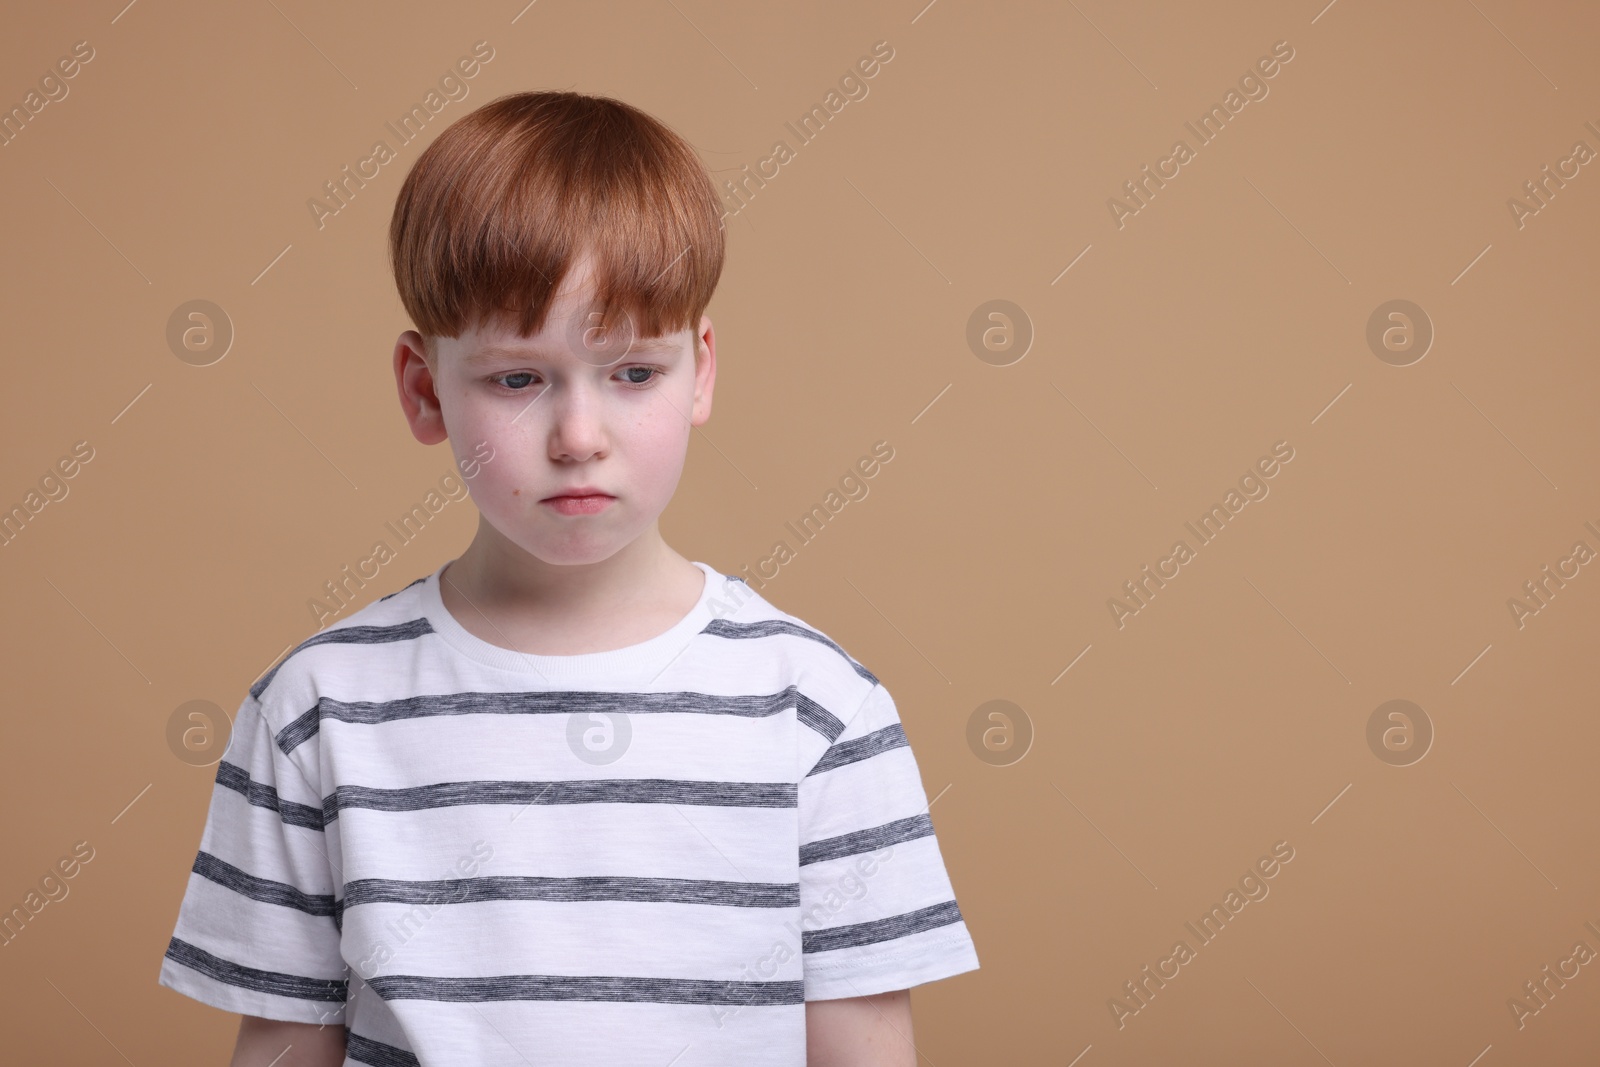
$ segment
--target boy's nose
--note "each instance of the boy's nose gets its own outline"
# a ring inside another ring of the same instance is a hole
[[[551,434],[551,457],[557,459],[586,460],[605,450],[607,439],[602,408],[598,398],[581,388],[566,390],[556,403]]]

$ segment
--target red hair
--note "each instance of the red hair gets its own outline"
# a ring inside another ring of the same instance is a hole
[[[450,125],[419,156],[401,186],[390,224],[389,254],[401,301],[432,355],[434,337],[452,337],[505,314],[522,338],[542,330],[551,301],[565,275],[584,253],[592,253],[600,326],[612,329],[628,318],[638,339],[696,327],[719,281],[725,250],[724,212],[706,169],[689,143],[657,119],[619,100],[567,91],[529,91],[498,97]]]

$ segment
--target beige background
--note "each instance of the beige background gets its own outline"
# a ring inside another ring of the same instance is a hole
[[[674,125],[724,180],[786,140],[796,155],[729,220],[730,254],[716,301],[719,391],[662,529],[680,552],[729,572],[756,564],[877,440],[895,457],[763,591],[841,642],[896,694],[982,969],[915,992],[916,1041],[928,1064],[1580,1064],[1599,1046],[1600,963],[1589,963],[1519,1028],[1507,1001],[1583,943],[1600,953],[1595,643],[1600,566],[1588,565],[1519,629],[1506,602],[1581,541],[1600,551],[1593,320],[1600,167],[1590,163],[1519,229],[1506,202],[1581,140],[1600,152],[1595,10],[1579,3],[1118,3],[749,5],[681,0],[624,4],[173,4],[114,1],[10,10],[0,42],[0,103],[9,108],[82,39],[95,56],[0,155],[7,373],[0,503],[9,510],[80,440],[95,456],[1,553],[6,680],[0,907],[17,907],[78,840],[95,855],[0,954],[7,1057],[26,1064],[225,1063],[237,1020],[155,985],[215,774],[173,754],[167,723],[191,699],[234,710],[249,682],[316,627],[306,604],[450,470],[448,451],[416,445],[399,413],[388,359],[405,320],[384,260],[385,226],[416,141],[319,230],[306,204],[481,39],[495,55],[423,135],[507,91],[565,87],[623,97]],[[1106,605],[1280,440],[1295,450],[1269,486],[1120,630]],[[1106,206],[1280,40],[1295,58],[1123,228]],[[1270,886],[1120,1029],[1107,1003],[1178,940],[1279,840],[1295,849]],[[427,573],[466,546],[477,513],[452,503],[363,592],[362,603]],[[1393,367],[1367,346],[1368,317],[1393,298],[1416,302],[1437,333],[1421,361]],[[220,305],[236,335],[221,361],[193,367],[167,346],[168,316],[194,298]],[[1367,720],[1389,699],[1415,701],[1435,731],[1425,759],[1394,767],[1367,745]],[[1023,359],[995,367],[967,346],[968,319],[995,298],[1018,304],[1035,334]],[[966,740],[974,710],[996,698],[1017,704],[1035,734],[1023,759],[996,767]],[[895,54],[811,144],[787,130],[880,40]]]

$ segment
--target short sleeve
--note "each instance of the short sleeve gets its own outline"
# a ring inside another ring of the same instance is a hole
[[[219,1009],[275,1020],[332,1024],[344,1022],[348,971],[340,954],[340,926],[320,796],[295,762],[281,750],[260,702],[251,695],[240,705],[227,751],[219,763],[200,844],[158,978],[159,984]]]
[[[801,927],[804,995],[807,1001],[862,996],[907,988],[979,968],[977,954],[952,889],[935,834],[919,770],[891,697],[881,684],[874,686],[850,720],[799,785]]]

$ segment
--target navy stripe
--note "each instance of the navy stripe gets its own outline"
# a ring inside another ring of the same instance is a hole
[[[450,1002],[528,1001],[591,1001],[684,1004],[790,1005],[804,1003],[803,981],[750,982],[638,977],[542,975],[512,975],[456,978],[409,975],[374,976],[365,981],[386,1000],[413,999]]]
[[[719,695],[688,691],[664,692],[534,691],[526,692],[466,692],[420,695],[385,701],[344,701],[322,696],[314,707],[294,719],[274,736],[278,747],[286,754],[318,733],[322,718],[366,726],[438,716],[481,714],[509,715],[536,714],[695,714],[766,718],[796,706],[800,720],[826,734],[825,728],[815,724],[839,721],[791,686],[772,694]]]
[[[424,616],[401,623],[387,626],[360,625],[340,627],[315,634],[294,648],[250,689],[250,695],[258,700],[281,668],[299,652],[318,645],[334,643],[375,644],[411,640],[433,632],[431,625]]]
[[[354,1062],[372,1065],[372,1067],[420,1067],[420,1061],[413,1053],[352,1032],[346,1026],[346,1057]]]
[[[819,632],[786,620],[763,620],[744,623],[725,619],[714,619],[700,632],[731,639],[753,639],[781,634],[802,637],[822,644],[838,653],[859,676],[877,686],[878,680],[870,671],[847,654],[841,646]]]
[[[215,783],[240,792],[250,804],[276,811],[284,823],[316,830],[324,830],[326,800],[322,808],[290,801],[281,800],[275,788],[260,782],[253,781],[244,769],[225,760],[220,760]]]
[[[294,719],[274,736],[275,743],[285,755],[319,732],[320,708],[323,700],[319,699],[318,704]]]
[[[186,941],[173,937],[165,954],[167,958],[217,981],[258,992],[313,1001],[344,1002],[347,995],[347,981],[343,979],[318,979],[248,967],[216,956]]]
[[[888,918],[843,926],[802,931],[802,953],[813,953],[877,943],[963,921],[954,899]]]
[[[892,749],[909,746],[901,723],[895,722],[869,734],[831,746],[808,774],[813,775],[866,759]]]
[[[324,821],[332,821],[343,808],[362,808],[394,812],[467,805],[585,804],[592,803],[677,804],[730,807],[797,808],[797,785],[787,782],[733,782],[660,779],[534,781],[502,780],[447,782],[414,787],[389,789],[358,786],[340,786],[324,800]]]
[[[934,831],[930,816],[926,812],[871,828],[803,844],[799,850],[800,866],[874,851],[897,844],[933,835]]]
[[[491,901],[624,901],[644,903],[676,903],[755,908],[787,908],[800,906],[799,883],[760,883],[611,875],[560,877],[538,876],[502,876],[424,881],[411,881],[377,878],[361,879],[345,884],[344,907],[378,903],[434,905]]]
[[[335,914],[335,900],[332,894],[308,894],[288,884],[252,875],[212,854],[201,850],[191,868],[194,873],[251,899],[290,908],[316,916],[331,916]]]
[[[819,704],[801,694],[797,694],[796,701],[797,721],[822,735],[831,745],[845,729],[845,723]]]

